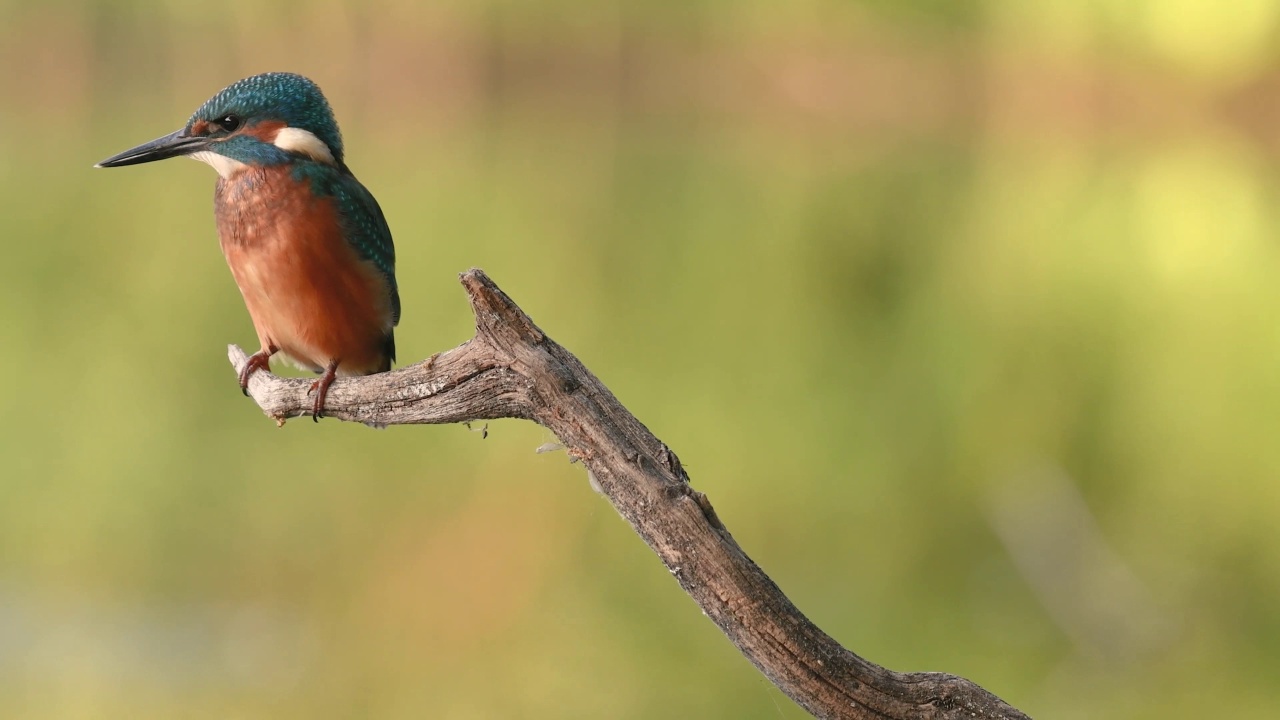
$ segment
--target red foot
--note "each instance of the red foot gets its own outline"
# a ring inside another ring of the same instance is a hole
[[[314,392],[316,396],[313,406],[312,421],[317,422],[323,415],[323,411],[328,389],[336,377],[336,370],[338,366],[338,361],[333,361],[327,367],[319,379],[315,380],[312,384],[309,392]]]
[[[273,346],[268,346],[248,358],[247,362],[240,372],[238,378],[240,387],[244,395],[248,396],[247,384],[252,373],[258,370],[270,371],[269,362],[271,356],[279,350]]]

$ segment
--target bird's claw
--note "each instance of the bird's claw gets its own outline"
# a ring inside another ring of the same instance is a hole
[[[248,385],[251,375],[258,370],[269,370],[270,357],[275,351],[274,347],[259,352],[250,356],[241,370],[238,376],[239,386],[245,396],[249,396]]]
[[[321,376],[311,384],[307,394],[314,392],[316,396],[313,404],[312,413],[313,422],[318,423],[319,419],[324,416],[324,407],[328,389],[336,377],[338,362],[334,360],[325,370]]]

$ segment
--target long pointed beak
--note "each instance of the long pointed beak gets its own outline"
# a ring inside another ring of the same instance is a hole
[[[197,136],[187,136],[184,128],[173,133],[125,151],[97,163],[95,167],[104,168],[126,166],[150,162],[195,153],[207,147],[209,143],[208,138]]]

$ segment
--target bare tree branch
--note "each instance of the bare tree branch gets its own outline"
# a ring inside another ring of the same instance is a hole
[[[1028,717],[969,680],[942,673],[897,673],[870,662],[847,650],[807,619],[736,543],[704,494],[695,490],[675,454],[643,426],[578,359],[548,337],[479,269],[461,275],[476,318],[476,336],[462,345],[414,365],[383,374],[335,381],[327,397],[327,416],[374,425],[455,423],[473,420],[521,417],[552,430],[572,457],[582,461],[612,504],[654,551],[683,588],[752,663],[793,700],[820,718],[1010,718]],[[306,379],[285,379],[259,371],[251,378],[248,391],[265,412],[279,422],[308,413],[312,404]],[[247,359],[243,350],[231,345],[228,356],[238,372]]]

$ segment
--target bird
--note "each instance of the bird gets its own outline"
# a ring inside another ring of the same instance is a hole
[[[205,162],[217,172],[214,211],[220,246],[255,328],[260,347],[239,371],[239,387],[247,396],[249,379],[258,370],[270,371],[270,360],[277,356],[321,376],[311,384],[313,421],[322,417],[328,390],[336,377],[367,375],[389,371],[395,358],[394,330],[401,317],[392,235],[380,205],[346,165],[342,137],[329,103],[315,82],[299,74],[271,71],[236,81],[204,102],[181,129],[108,158],[95,165],[106,169],[184,156]]]

